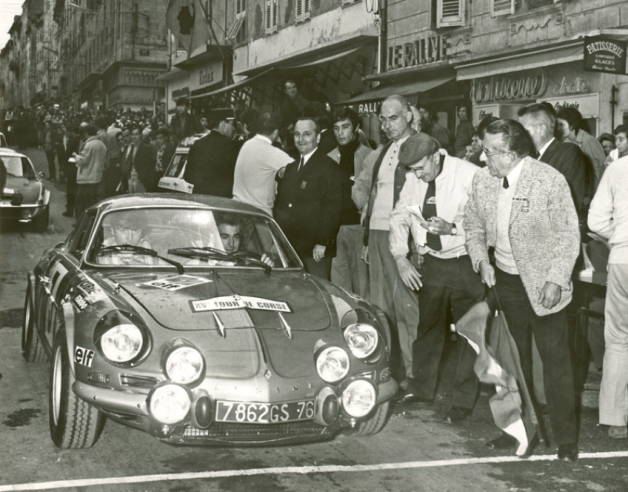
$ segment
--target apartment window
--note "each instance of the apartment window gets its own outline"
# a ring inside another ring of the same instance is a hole
[[[442,27],[461,26],[465,24],[465,0],[437,0],[436,21],[436,27]]]
[[[516,0],[492,0],[491,5],[491,16],[494,17],[504,15],[514,14],[515,10]]]
[[[307,21],[310,17],[310,0],[296,0],[296,15],[295,19],[297,24]]]
[[[236,17],[234,22],[231,27],[228,31],[226,35],[226,39],[234,39],[238,43],[243,42],[246,38],[246,26],[245,22],[246,16],[246,0],[236,0]]]
[[[277,32],[278,28],[278,0],[266,0],[265,19],[265,30],[266,36]]]

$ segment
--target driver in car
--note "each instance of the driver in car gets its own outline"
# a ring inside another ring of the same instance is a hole
[[[240,250],[242,235],[242,223],[235,217],[224,214],[226,215],[217,216],[218,224],[217,225],[223,247],[226,253],[231,254],[237,254]],[[263,254],[259,259],[267,265],[274,268],[274,261],[265,254]]]
[[[119,212],[112,215],[111,224],[113,235],[102,242],[101,249],[111,246],[121,246],[126,245],[133,246],[137,246],[149,249],[153,249],[151,243],[144,235],[144,227],[147,222],[147,218],[144,212],[139,210],[133,211]],[[115,265],[134,264],[149,264],[153,263],[153,258],[138,252],[126,251],[118,251],[112,250],[99,253],[98,264],[111,264]]]

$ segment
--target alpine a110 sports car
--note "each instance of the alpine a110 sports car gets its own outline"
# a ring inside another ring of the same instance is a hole
[[[375,434],[384,426],[390,399],[398,388],[389,370],[390,331],[383,315],[360,298],[331,283],[309,275],[276,223],[259,210],[227,199],[185,194],[126,195],[106,200],[86,210],[65,242],[45,251],[28,279],[22,335],[23,357],[33,363],[51,359],[49,424],[52,440],[60,448],[85,448],[96,443],[106,417],[145,431],[167,443],[229,445],[300,442],[329,439],[344,429],[359,435]]]

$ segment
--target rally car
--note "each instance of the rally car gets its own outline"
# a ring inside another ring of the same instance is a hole
[[[180,141],[170,162],[163,175],[159,180],[158,187],[161,191],[168,191],[181,192],[189,194],[193,193],[194,185],[184,180],[184,177],[189,151],[193,144],[198,140],[207,134],[195,134]]]
[[[49,213],[50,191],[45,188],[42,173],[36,173],[34,166],[28,157],[9,148],[0,148],[0,157],[6,169],[7,179],[0,201],[0,217],[4,220],[18,221],[22,223],[30,223],[36,232],[45,232],[49,224]]]
[[[230,200],[200,195],[156,194],[123,196],[102,201],[85,212],[66,241],[46,251],[28,277],[22,334],[22,354],[29,363],[50,360],[49,426],[53,442],[60,448],[86,448],[97,442],[106,417],[147,432],[158,439],[173,444],[244,445],[302,442],[330,439],[343,429],[362,436],[379,432],[386,422],[389,400],[398,388],[389,369],[390,331],[382,313],[357,296],[305,272],[301,262],[275,222],[259,210]]]

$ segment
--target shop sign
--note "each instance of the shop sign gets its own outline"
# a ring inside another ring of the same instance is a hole
[[[557,111],[563,108],[571,107],[577,109],[585,119],[592,118],[597,118],[599,115],[599,93],[589,94],[577,96],[572,96],[556,98],[543,99],[543,101],[550,103]]]
[[[628,43],[624,41],[619,41],[601,37],[585,37],[584,48],[584,71],[595,71],[619,74],[626,74],[626,51]]]
[[[190,90],[195,90],[219,83],[223,81],[223,66],[222,61],[208,65],[191,72],[190,77]]]
[[[371,102],[367,103],[357,104],[357,113],[360,115],[379,114],[380,109],[381,105],[381,102]]]
[[[475,106],[473,108],[472,122],[474,126],[477,126],[481,120],[487,116],[494,116],[498,118],[500,117],[500,104],[489,104],[491,105]]]
[[[495,76],[481,79],[473,80],[470,96],[472,101],[478,104],[496,100],[535,99],[541,97],[546,91],[548,84],[548,78],[545,70],[541,69],[536,75],[529,75],[525,76],[521,75]]]
[[[392,70],[430,64],[446,60],[447,58],[447,37],[443,35],[436,35],[419,39],[399,45],[389,46],[387,56],[387,69]]]
[[[552,92],[556,95],[561,95],[579,93],[585,93],[589,91],[589,89],[586,82],[579,77],[576,77],[574,81],[570,83],[568,82],[567,77],[562,77],[561,83],[555,85]]]
[[[176,101],[178,99],[181,97],[185,97],[189,96],[189,89],[188,87],[185,87],[172,91],[172,99]]]

